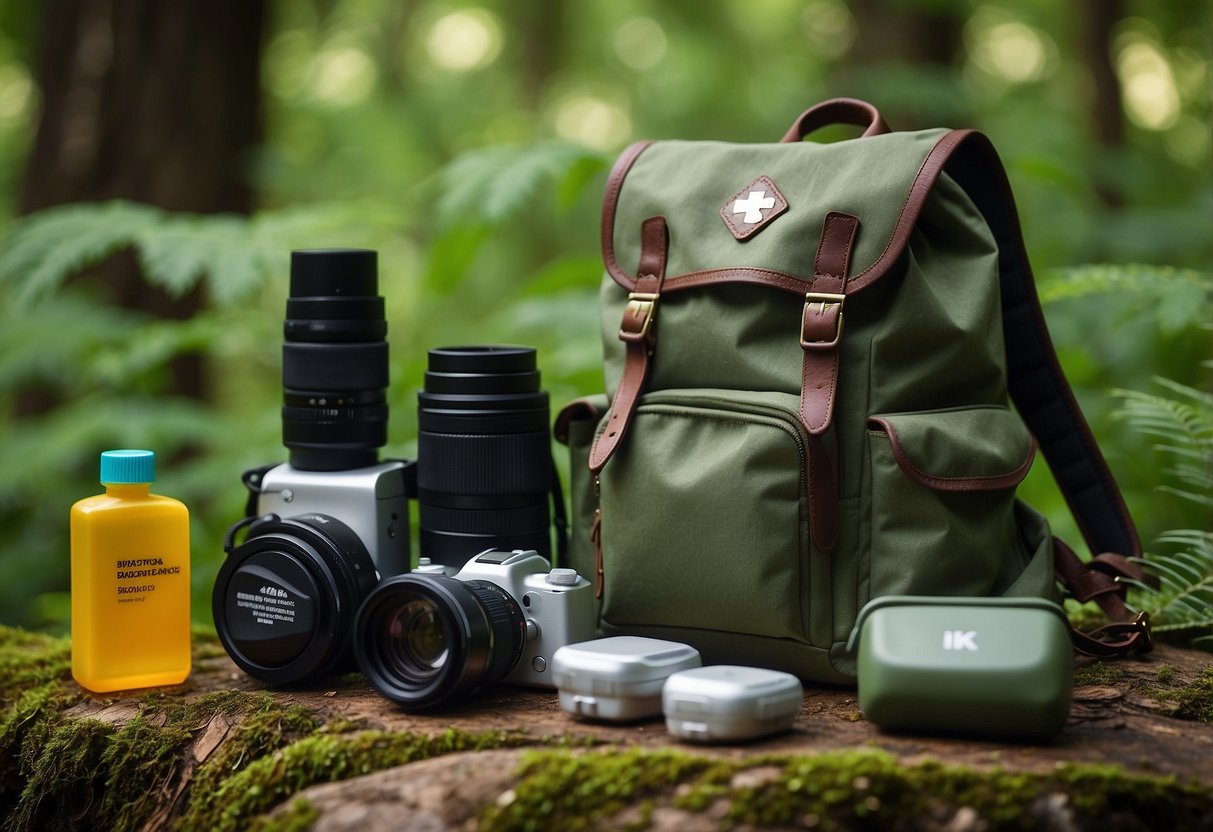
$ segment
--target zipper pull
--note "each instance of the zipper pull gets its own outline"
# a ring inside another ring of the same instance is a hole
[[[604,583],[601,537],[601,510],[599,506],[595,511],[590,532],[590,537],[594,547],[594,577],[595,599],[602,599]]]

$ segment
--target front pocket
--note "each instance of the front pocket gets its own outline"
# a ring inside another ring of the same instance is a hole
[[[604,578],[603,620],[614,627],[655,626],[723,631],[807,641],[801,600],[808,588],[808,514],[805,476],[806,444],[797,415],[798,398],[782,393],[742,393],[720,390],[686,390],[648,394],[640,402],[623,445],[601,473],[602,551]]]
[[[984,596],[1001,594],[1019,575],[1030,558],[1017,526],[1014,508],[1014,490],[1030,469],[1037,445],[1017,414],[1001,406],[880,415],[869,418],[871,497],[869,511],[871,538],[869,565],[871,598],[886,595],[951,595]]]

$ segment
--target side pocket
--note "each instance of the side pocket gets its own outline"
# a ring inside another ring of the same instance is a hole
[[[1036,450],[1035,442],[1017,414],[1001,407],[874,415],[868,420],[871,473],[870,527],[870,595],[1000,595],[1012,586],[1029,563],[1030,555],[1016,516],[1014,490],[1030,469]]]
[[[555,421],[554,435],[558,442],[568,447],[569,455],[570,504],[568,508],[570,528],[569,553],[569,565],[589,580],[594,580],[594,546],[590,536],[597,503],[592,478],[588,468],[588,459],[597,424],[609,406],[607,397],[601,394],[574,400],[561,409]]]

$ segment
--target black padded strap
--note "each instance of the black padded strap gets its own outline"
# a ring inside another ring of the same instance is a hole
[[[971,130],[959,141],[944,169],[966,191],[982,213],[998,244],[1004,334],[1011,398],[1039,445],[1092,553],[1112,552],[1130,556],[1141,556],[1140,538],[1118,487],[1094,439],[1061,368],[1047,330],[1026,251],[1012,194],[1003,166],[987,137]]]

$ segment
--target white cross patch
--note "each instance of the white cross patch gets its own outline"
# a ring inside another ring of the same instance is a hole
[[[775,198],[766,195],[766,190],[749,191],[748,199],[739,199],[735,201],[732,211],[733,214],[745,213],[741,220],[748,224],[760,222],[763,218],[760,210],[773,208],[775,204]]]

